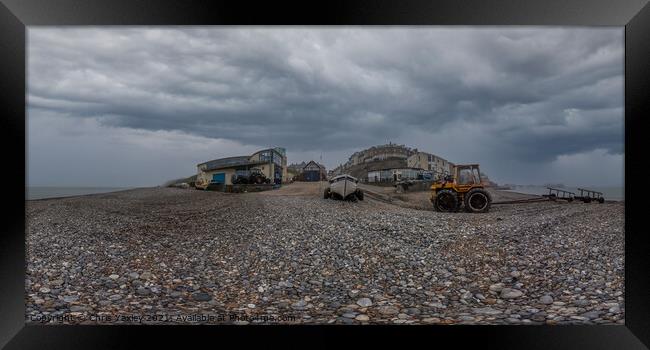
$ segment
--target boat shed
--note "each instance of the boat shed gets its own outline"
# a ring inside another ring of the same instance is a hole
[[[220,184],[225,186],[229,186],[233,184],[232,180],[235,175],[241,175],[246,174],[253,170],[261,172],[266,177],[273,183],[280,183],[286,180],[287,175],[286,164],[286,156],[283,148],[272,148],[259,151],[250,156],[239,156],[216,159],[202,163],[197,165],[198,171],[196,182],[197,186],[204,187],[208,184]]]
[[[309,161],[302,169],[301,176],[303,181],[307,181],[312,182],[324,180],[326,179],[326,172],[325,167],[319,164],[314,161]]]

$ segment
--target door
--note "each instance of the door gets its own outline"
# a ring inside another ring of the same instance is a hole
[[[212,182],[224,184],[225,182],[225,173],[214,173],[212,177]]]
[[[309,181],[318,181],[318,179],[319,173],[316,171],[310,171],[306,172],[306,180]]]

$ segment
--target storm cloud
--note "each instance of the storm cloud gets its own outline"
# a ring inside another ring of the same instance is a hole
[[[89,178],[87,185],[155,185],[166,179],[194,173],[197,162],[219,157],[245,154],[269,145],[286,147],[290,163],[321,157],[328,168],[343,163],[353,151],[392,141],[431,152],[458,163],[478,162],[492,178],[500,182],[529,183],[563,181],[579,184],[578,180],[601,185],[622,185],[623,172],[623,28],[589,27],[348,27],[344,28],[176,27],[33,27],[28,29],[28,140],[29,180],[35,183],[76,183]],[[59,165],[59,170],[44,175],[45,166]],[[581,172],[568,165],[572,159],[581,164]],[[101,172],[109,167],[119,174]]]

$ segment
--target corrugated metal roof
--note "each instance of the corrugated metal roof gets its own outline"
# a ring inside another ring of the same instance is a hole
[[[241,156],[229,157],[218,159],[213,160],[198,164],[197,167],[202,171],[208,171],[218,169],[234,167],[247,166],[257,165],[269,163],[269,160],[265,161],[258,161],[252,162],[248,160],[251,158],[260,153],[270,151],[275,153],[281,157],[286,160],[285,149],[280,147],[265,149],[256,152],[251,156]]]
[[[301,168],[304,169],[311,165],[312,164],[316,165],[317,167],[321,169],[325,169],[325,166],[318,163],[314,161],[311,161],[306,164],[306,165]]]
[[[208,171],[216,169],[234,167],[241,166],[262,164],[268,162],[253,162],[249,161],[249,156],[238,156],[236,157],[231,157],[218,159],[209,161],[198,165],[199,168],[204,167],[203,171]]]

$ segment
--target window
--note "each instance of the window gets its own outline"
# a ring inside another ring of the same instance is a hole
[[[474,183],[476,184],[480,183],[480,175],[478,171],[479,170],[475,168],[473,169]]]
[[[279,153],[275,152],[273,152],[273,161],[276,165],[281,166],[282,166],[282,157]]]
[[[272,159],[272,153],[269,151],[264,151],[260,153],[260,161],[263,162],[270,162]]]
[[[472,184],[474,183],[473,176],[470,168],[464,168],[459,170],[459,176],[458,183],[462,185],[467,185]]]

